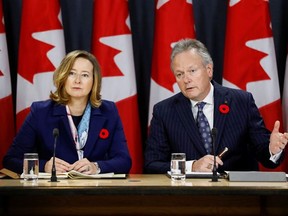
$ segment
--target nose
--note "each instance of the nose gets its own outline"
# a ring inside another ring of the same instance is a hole
[[[191,77],[189,73],[185,73],[183,76],[183,79],[184,83],[189,83],[191,81]]]
[[[76,74],[75,77],[74,83],[75,82],[76,83],[80,83],[81,81],[81,76],[80,78],[81,75],[80,74]]]

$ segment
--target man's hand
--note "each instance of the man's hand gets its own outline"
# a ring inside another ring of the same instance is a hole
[[[192,166],[192,171],[197,172],[211,172],[213,169],[214,160],[214,156],[212,155],[205,155],[204,157],[200,158],[201,159],[195,161]],[[221,159],[217,156],[216,159],[216,167],[218,167],[218,165],[223,165],[223,163]]]
[[[277,120],[274,125],[273,131],[272,132],[270,136],[270,141],[269,148],[270,152],[274,155],[277,154],[283,150],[287,144],[288,140],[288,134],[287,132],[283,133],[280,133],[279,130],[280,126],[280,122]]]

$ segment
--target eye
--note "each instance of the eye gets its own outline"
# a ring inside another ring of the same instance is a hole
[[[176,77],[179,79],[182,78],[183,74],[184,73],[176,73]]]
[[[187,72],[191,73],[195,73],[197,71],[194,69],[192,69]]]
[[[71,71],[69,72],[69,76],[74,76],[75,74],[75,72]]]
[[[87,79],[91,79],[89,78],[93,77],[93,74],[89,73],[86,73],[82,74],[82,78],[83,77]]]

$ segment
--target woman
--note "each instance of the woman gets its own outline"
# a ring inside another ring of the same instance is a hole
[[[128,173],[131,167],[131,161],[121,120],[116,107],[113,102],[102,100],[100,95],[101,85],[101,80],[100,67],[95,57],[86,51],[77,50],[67,54],[55,72],[53,78],[56,89],[54,92],[50,91],[50,99],[46,101],[34,102],[30,108],[30,112],[14,140],[11,146],[3,160],[4,167],[20,174],[23,168],[23,155],[27,152],[37,152],[39,156],[39,171],[51,172],[52,168],[54,145],[54,136],[53,131],[59,131],[57,142],[55,157],[55,165],[57,174],[74,170],[87,174],[92,174],[112,172],[117,173]]]

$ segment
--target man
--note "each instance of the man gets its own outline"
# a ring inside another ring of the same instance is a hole
[[[252,94],[244,91],[223,87],[212,80],[213,74],[213,62],[207,49],[200,41],[189,39],[185,39],[179,41],[174,47],[171,54],[171,67],[181,92],[155,105],[153,111],[153,116],[150,127],[150,133],[147,140],[145,154],[145,172],[150,173],[166,173],[170,168],[171,153],[176,152],[182,152],[186,153],[186,171],[210,172],[213,168],[214,159],[211,133],[211,129],[216,128],[212,131],[217,131],[217,135],[215,141],[215,154],[218,155],[226,147],[230,150],[221,158],[216,156],[216,165],[218,168],[218,172],[227,171],[241,171],[258,170],[258,162],[261,162],[265,167],[274,168],[278,166],[284,156],[283,151],[287,143],[288,137],[288,133],[279,133],[280,122],[276,121],[272,133],[266,129],[263,120],[255,103]],[[198,127],[202,127],[200,132]]]

